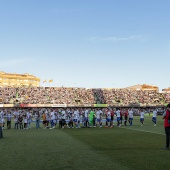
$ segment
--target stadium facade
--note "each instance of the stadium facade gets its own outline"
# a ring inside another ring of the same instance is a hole
[[[147,91],[148,90],[152,90],[158,92],[159,92],[159,88],[156,86],[144,84],[142,85],[138,84],[133,86],[127,87],[126,88],[126,89],[137,90],[143,90]]]
[[[2,71],[0,73],[0,87],[6,87],[8,86],[13,87],[28,86],[39,87],[40,83],[40,79],[34,76],[27,73],[23,74],[16,74],[6,73]]]

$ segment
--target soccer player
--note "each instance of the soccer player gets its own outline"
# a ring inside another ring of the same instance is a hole
[[[121,127],[120,118],[120,112],[119,108],[116,108],[116,112],[117,120],[117,126]]]
[[[28,121],[27,125],[27,129],[30,129],[31,118],[31,114],[29,110],[26,114],[27,116],[27,123]]]
[[[93,123],[93,119],[94,111],[92,108],[89,115],[89,117],[90,123],[89,121],[90,127],[92,127]]]
[[[3,124],[1,112],[0,113],[0,139],[3,138],[3,133],[2,124]]]
[[[94,109],[93,116],[93,127],[96,127],[96,116],[95,111]]]
[[[123,114],[123,110],[121,108],[120,110],[120,124],[122,125]]]
[[[47,110],[45,111],[46,117],[46,128],[49,128],[50,116],[49,110]]]
[[[54,126],[54,128],[56,128],[57,122],[57,111],[55,109],[54,114],[55,119],[53,120]]]
[[[89,109],[86,109],[84,115],[84,127],[88,127],[89,125],[89,118],[88,120],[89,114]]]
[[[144,124],[144,112],[141,108],[140,117],[140,118],[141,126],[145,125]]]
[[[2,125],[2,130],[6,128],[4,128],[5,123],[4,116],[4,111],[3,110],[0,112]]]
[[[55,118],[55,114],[53,110],[51,109],[50,117],[51,121],[50,120],[51,126],[50,130],[51,129],[54,129],[55,128],[54,124]]]
[[[66,116],[66,112],[63,108],[61,112],[62,122],[62,128],[63,130],[66,122],[66,120],[65,122]]]
[[[36,122],[36,129],[39,129],[40,127],[40,123],[39,125],[40,121],[40,114],[37,110],[35,114]]]
[[[96,113],[97,121],[97,125],[101,128],[102,127],[101,124],[101,113],[99,109],[97,109]]]
[[[24,129],[28,128],[27,127],[27,122],[28,124],[27,118],[26,114],[25,116],[24,114]]]
[[[154,124],[154,126],[156,126],[157,120],[157,111],[158,110],[154,109],[153,114],[152,121]]]
[[[79,113],[77,109],[75,109],[73,114],[74,120],[73,121],[76,128],[78,128],[78,123]]]
[[[111,127],[115,126],[114,125],[113,120],[114,122],[114,111],[115,110],[111,109]]]
[[[107,115],[107,126],[110,122],[110,128],[112,128],[111,117],[111,112],[108,108]]]
[[[133,112],[131,107],[128,112],[129,118],[129,123],[131,127],[133,124]]]
[[[8,110],[6,115],[7,119],[7,129],[11,129],[11,118],[12,116],[10,110]]]
[[[74,128],[73,123],[73,110],[71,108],[68,113],[68,120],[69,118],[68,124],[68,128]]]
[[[60,108],[58,111],[58,116],[59,124],[59,128],[62,129],[62,110]]]
[[[128,118],[128,112],[125,108],[124,115],[124,126],[126,126]]]

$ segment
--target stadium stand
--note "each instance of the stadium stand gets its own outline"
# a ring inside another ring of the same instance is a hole
[[[83,105],[104,104],[115,105],[113,104],[128,105],[155,105],[153,104],[163,105],[166,103],[170,102],[170,93],[160,93],[156,91],[152,90],[143,90],[121,89],[95,89],[77,88],[55,87],[30,87],[23,86],[19,87],[0,87],[0,104],[60,104]]]

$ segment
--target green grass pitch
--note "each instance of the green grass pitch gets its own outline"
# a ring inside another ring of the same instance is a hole
[[[153,122],[151,120],[151,116],[145,116],[145,123],[143,127],[140,126],[139,117],[134,117],[134,126],[108,128],[92,128],[70,129],[65,128],[64,130],[56,129],[51,130],[47,129],[42,129],[42,123],[41,125],[41,129],[35,129],[35,123],[32,123],[32,128],[28,130],[15,130],[13,129],[9,130],[5,129],[3,132],[4,134],[4,138],[0,140],[0,169],[11,170],[35,170],[56,170],[60,169],[77,170],[84,170],[93,169],[97,170],[101,169],[114,170],[153,170],[170,169],[170,151],[161,149],[165,146],[165,137],[163,125],[163,121],[161,116],[158,117],[158,123],[156,127],[153,126]]]

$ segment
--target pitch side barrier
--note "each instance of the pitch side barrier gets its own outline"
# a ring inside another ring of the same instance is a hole
[[[167,105],[153,104],[73,104],[75,105],[71,104],[0,104],[0,108],[65,108],[70,107],[68,108],[75,107],[79,107],[83,108],[81,107],[88,108],[86,107],[93,108],[100,108],[115,107],[128,108],[132,107],[135,108],[139,108],[156,107],[164,107]]]

